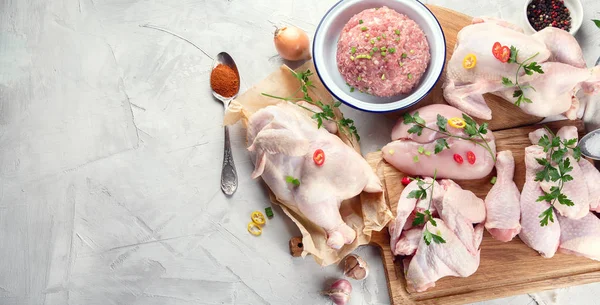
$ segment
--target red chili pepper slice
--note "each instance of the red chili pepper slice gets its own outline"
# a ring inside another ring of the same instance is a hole
[[[453,156],[456,163],[461,164],[463,164],[464,160],[463,161],[463,157],[458,154],[454,154],[454,156]]]
[[[411,179],[407,176],[406,176],[402,178],[401,183],[405,186],[407,186],[409,183],[410,185]]]
[[[475,154],[471,151],[468,151],[467,154],[467,159],[470,164],[474,164],[476,162],[476,158]]]
[[[499,42],[495,42],[492,49],[492,52],[495,58],[500,59],[500,57],[502,46]]]
[[[504,46],[501,49],[500,53],[500,57],[498,58],[501,62],[506,63],[510,58],[511,52],[509,48],[510,47]]]
[[[318,149],[314,152],[313,156],[313,160],[314,162],[317,166],[321,166],[324,164],[325,160],[325,155],[323,150],[322,149]]]

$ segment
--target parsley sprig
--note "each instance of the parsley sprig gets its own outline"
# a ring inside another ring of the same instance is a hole
[[[315,88],[313,83],[309,78],[314,74],[309,70],[302,72],[297,72],[290,70],[294,77],[299,80],[301,84],[299,89],[290,97],[281,97],[272,95],[265,93],[260,93],[264,96],[291,102],[300,107],[314,114],[312,118],[316,120],[318,124],[318,128],[322,127],[324,121],[330,121],[335,122],[340,132],[351,138],[354,137],[357,141],[361,140],[353,120],[346,118],[337,119],[333,108],[338,108],[341,104],[341,102],[337,101],[331,106],[323,103],[319,100],[315,101],[308,95],[309,88]],[[305,101],[320,108],[321,113],[295,103],[299,101]],[[295,97],[300,90],[303,94],[303,97],[299,98]]]
[[[521,85],[519,82],[519,73],[522,68],[527,75],[533,75],[534,73],[545,74],[541,67],[536,61],[530,61],[537,56],[539,52],[530,57],[522,62],[518,62],[517,58],[519,50],[516,47],[512,46],[510,48],[511,53],[508,63],[514,63],[519,65],[518,69],[517,69],[514,82],[507,77],[503,77],[502,80],[503,85],[507,87],[515,87],[515,91],[513,93],[513,97],[518,98],[514,105],[519,106],[524,102],[527,103],[532,103],[531,99],[525,97],[524,90],[527,89],[531,89],[535,91],[535,88],[529,85]]]
[[[449,137],[466,140],[484,148],[489,152],[493,160],[496,161],[496,156],[483,135],[487,134],[488,130],[488,123],[483,123],[482,125],[478,125],[470,116],[463,114],[463,119],[465,122],[464,132],[468,135],[467,137],[450,133],[447,127],[448,123],[448,119],[438,113],[436,124],[438,128],[437,130],[427,126],[426,121],[419,116],[419,112],[418,111],[413,114],[407,113],[404,114],[404,124],[414,124],[408,131],[409,134],[417,134],[419,137],[422,133],[423,129],[428,129],[442,134]],[[445,138],[438,138],[436,142],[434,153],[437,154],[441,152],[445,149],[451,149]]]
[[[417,181],[418,189],[410,192],[407,198],[414,198],[418,200],[423,200],[427,199],[427,190],[431,189],[430,193],[429,204],[428,208],[423,213],[417,212],[412,224],[414,226],[424,225],[428,222],[432,224],[435,227],[437,227],[437,223],[434,219],[430,211],[433,198],[434,186],[437,173],[437,169],[434,173],[433,181],[429,183],[419,178],[410,178]],[[431,232],[425,227],[423,234],[424,241],[428,245],[430,245],[432,241],[439,244],[446,243],[438,230],[437,234]]]
[[[547,158],[536,158],[536,161],[544,168],[536,173],[535,181],[541,182],[546,181],[558,182],[558,186],[552,186],[549,193],[544,192],[544,195],[538,198],[536,202],[548,202],[551,206],[539,215],[540,219],[540,226],[547,226],[550,222],[554,223],[553,208],[557,203],[563,205],[570,206],[574,206],[573,201],[569,199],[566,195],[562,193],[565,183],[573,180],[573,177],[569,174],[573,169],[570,159],[567,157],[570,149],[572,152],[573,158],[578,161],[581,159],[581,151],[579,147],[573,147],[577,144],[577,139],[564,140],[554,134],[551,130],[546,127],[552,136],[552,140],[546,135],[541,137],[538,143],[544,150],[547,154]]]

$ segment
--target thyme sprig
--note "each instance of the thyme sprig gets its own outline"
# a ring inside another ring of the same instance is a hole
[[[407,113],[404,114],[404,124],[414,124],[408,131],[409,134],[417,134],[419,137],[422,133],[423,129],[426,129],[438,132],[448,137],[466,140],[484,148],[488,151],[494,162],[496,161],[496,157],[492,149],[489,144],[485,139],[483,135],[487,134],[488,130],[488,123],[483,123],[482,125],[478,125],[471,117],[465,114],[462,115],[465,125],[464,130],[467,135],[467,137],[455,134],[449,132],[447,127],[448,123],[448,119],[438,113],[436,124],[438,128],[437,130],[427,126],[425,120],[420,117],[418,111],[413,114]],[[450,149],[450,148],[445,138],[436,139],[436,143],[434,153],[437,154],[441,152],[445,149]]]
[[[312,118],[316,120],[319,128],[321,128],[324,121],[328,121],[335,122],[340,132],[351,138],[353,137],[360,142],[360,138],[353,120],[346,118],[337,119],[333,108],[339,108],[341,102],[337,101],[331,105],[326,105],[319,100],[315,101],[308,95],[309,88],[316,88],[310,78],[314,74],[309,70],[302,72],[297,72],[290,70],[294,77],[299,80],[301,84],[297,91],[290,97],[281,97],[272,95],[265,93],[260,93],[265,96],[290,102],[314,114]],[[305,101],[320,108],[322,112],[317,112],[313,110],[295,103],[299,101]],[[303,93],[303,97],[299,98],[295,97],[299,91]]]
[[[417,181],[418,189],[410,192],[407,198],[414,198],[418,200],[423,200],[427,199],[427,190],[431,189],[428,208],[423,213],[417,212],[412,224],[414,226],[424,225],[428,222],[432,224],[436,228],[438,223],[434,220],[430,210],[431,208],[433,197],[435,180],[437,175],[437,169],[434,173],[433,181],[429,183],[419,178],[409,178],[412,180]],[[423,237],[426,244],[430,245],[432,241],[439,244],[446,243],[438,230],[437,234],[436,234],[429,231],[425,225]]]
[[[519,65],[518,69],[517,69],[514,82],[507,77],[503,77],[502,80],[503,85],[507,87],[515,87],[515,91],[513,93],[513,97],[518,98],[514,105],[520,106],[522,102],[528,103],[532,103],[531,99],[525,97],[524,90],[527,89],[531,89],[535,91],[535,88],[529,85],[521,85],[519,82],[519,73],[522,68],[527,75],[532,75],[537,72],[537,73],[544,74],[544,72],[539,64],[536,62],[531,61],[539,54],[539,52],[528,58],[522,62],[518,62],[517,58],[519,50],[516,47],[512,46],[510,48],[510,58],[508,59],[508,63],[514,63]]]
[[[573,180],[573,177],[569,174],[573,169],[570,159],[566,157],[571,149],[573,157],[578,162],[581,158],[581,151],[579,147],[573,147],[577,144],[577,139],[564,140],[557,136],[549,129],[545,127],[549,133],[553,136],[551,140],[546,134],[542,136],[538,143],[544,150],[547,154],[547,158],[536,158],[536,161],[544,168],[536,173],[535,181],[558,182],[558,186],[552,186],[549,193],[544,191],[544,195],[538,198],[536,202],[548,202],[551,206],[539,215],[540,219],[540,226],[547,226],[550,222],[554,223],[553,210],[557,203],[563,205],[570,206],[574,206],[573,201],[569,199],[566,195],[562,193],[565,183]]]

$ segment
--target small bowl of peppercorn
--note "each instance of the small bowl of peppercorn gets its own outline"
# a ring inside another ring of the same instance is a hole
[[[580,0],[526,0],[524,10],[525,12],[526,24],[531,31],[536,32],[548,27],[555,27],[566,31],[573,35],[578,31],[582,23],[583,15],[583,8]]]

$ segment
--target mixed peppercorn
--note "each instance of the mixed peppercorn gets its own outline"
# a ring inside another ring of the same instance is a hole
[[[566,31],[570,31],[571,27],[571,18],[570,13],[563,0],[534,0],[527,6],[527,17],[529,22],[534,29],[538,31],[550,26],[565,30]]]

